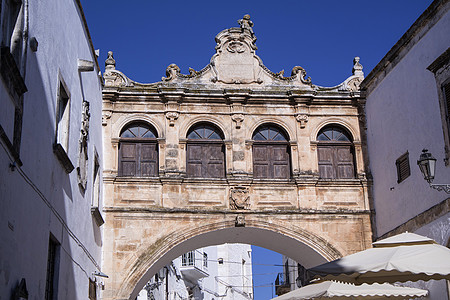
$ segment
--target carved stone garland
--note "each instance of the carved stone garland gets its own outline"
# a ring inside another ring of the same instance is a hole
[[[86,189],[87,180],[88,156],[88,143],[87,143],[89,135],[89,121],[90,117],[89,102],[84,100],[83,99],[82,110],[82,118],[79,143],[79,156],[77,170],[77,176],[79,185],[84,189]]]

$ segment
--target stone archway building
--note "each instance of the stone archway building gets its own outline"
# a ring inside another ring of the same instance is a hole
[[[239,21],[241,27],[224,30],[216,36],[216,53],[204,69],[183,75],[175,64],[169,66],[161,82],[146,84],[134,82],[115,68],[115,62],[111,52],[106,60],[105,85],[103,93],[105,238],[104,247],[104,272],[109,275],[103,299],[133,299],[152,274],[172,259],[193,248],[226,242],[245,242],[265,247],[292,257],[307,267],[370,247],[372,237],[369,201],[369,183],[366,177],[361,132],[364,101],[360,97],[359,84],[364,77],[359,59],[355,57],[353,75],[336,87],[321,87],[313,84],[302,67],[294,67],[290,77],[269,71],[256,54],[255,36],[248,16]]]

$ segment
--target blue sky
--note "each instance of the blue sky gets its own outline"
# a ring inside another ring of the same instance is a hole
[[[215,36],[224,29],[238,26],[237,21],[245,14],[250,14],[256,38],[257,54],[271,71],[277,72],[283,69],[288,77],[294,66],[302,66],[315,84],[325,86],[337,85],[351,75],[353,57],[359,56],[366,76],[429,5],[432,0],[345,0],[341,1],[327,0],[308,1],[304,0],[254,1],[148,1],[140,0],[118,1],[81,0],[95,48],[100,50],[99,63],[103,69],[107,51],[113,50],[117,68],[135,81],[146,83],[160,81],[168,65],[175,62],[180,68],[182,73],[187,74],[189,67],[199,70],[206,66],[215,52]],[[272,288],[263,286],[274,282],[277,272],[282,272],[282,268],[273,265],[281,263],[281,255],[254,246],[253,254],[254,274],[268,274],[254,276],[255,300],[266,300],[272,298]]]
[[[118,1],[81,0],[95,47],[101,49],[99,61],[102,67],[108,50],[114,51],[117,67],[132,79],[141,82],[155,82],[160,80],[169,64],[176,63],[186,75],[189,67],[199,70],[208,64],[214,52],[215,43],[214,38],[221,30],[238,26],[237,20],[248,13],[254,23],[253,28],[257,38],[257,54],[268,68],[276,73],[284,68],[286,75],[290,75],[292,68],[297,65],[304,67],[314,84],[326,86],[336,85],[351,75],[352,61],[355,56],[360,56],[366,76],[426,8],[432,0],[388,0],[366,1],[362,0],[328,1],[283,0],[277,1],[149,1],[140,0]]]

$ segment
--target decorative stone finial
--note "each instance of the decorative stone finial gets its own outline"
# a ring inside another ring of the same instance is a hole
[[[243,16],[243,19],[238,20],[238,23],[242,29],[246,29],[249,30],[252,35],[254,35],[253,28],[252,30],[253,24],[254,23],[250,20],[250,16],[251,15],[247,14]]]
[[[165,81],[170,81],[176,78],[177,74],[181,73],[180,72],[180,68],[175,64],[171,64],[167,67],[166,72],[166,76],[168,77],[162,77],[162,80]]]
[[[115,70],[115,65],[116,63],[113,57],[113,53],[112,51],[108,51],[108,56],[106,60],[105,61],[105,70]]]
[[[352,71],[353,75],[360,76],[364,76],[364,72],[362,71],[363,67],[360,63],[359,64],[360,59],[359,57],[355,57],[353,62],[354,64]]]

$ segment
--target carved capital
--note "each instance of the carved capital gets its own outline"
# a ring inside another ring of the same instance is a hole
[[[248,187],[240,186],[235,186],[230,189],[230,208],[235,210],[240,209],[249,209],[250,204],[249,201],[250,197],[249,195],[249,191]]]
[[[250,150],[253,144],[253,140],[246,140],[245,143],[246,150]]]
[[[300,122],[300,128],[305,128],[306,126],[307,121],[308,123],[309,118],[310,117],[306,114],[298,114],[295,116],[297,121]]]
[[[231,118],[232,118],[232,119],[236,124],[236,129],[240,129],[243,121],[244,119],[244,115],[242,114],[233,114]]]
[[[166,117],[169,121],[169,126],[174,126],[175,122],[175,120],[177,120],[179,116],[179,113],[177,112],[167,112],[166,115]]]
[[[105,126],[107,125],[107,120],[111,118],[112,114],[112,111],[108,111],[110,110],[106,111],[103,111],[102,114],[102,125]]]

